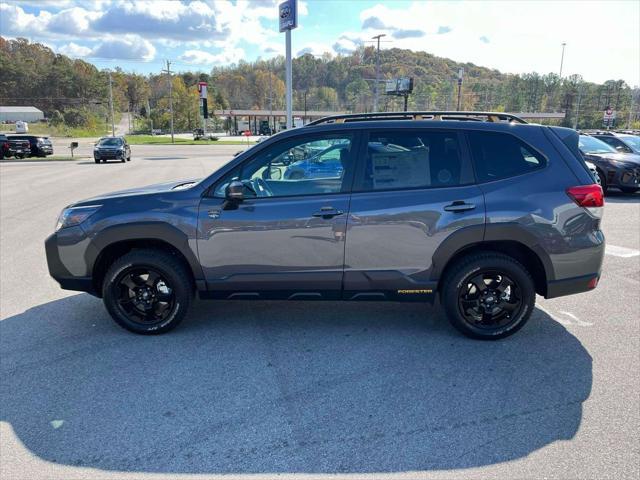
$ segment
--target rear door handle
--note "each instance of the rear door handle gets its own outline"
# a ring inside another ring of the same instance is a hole
[[[338,210],[333,207],[329,206],[324,206],[326,207],[321,207],[320,211],[318,211],[312,214],[313,217],[320,217],[325,219],[329,219],[343,214],[344,212],[340,210]]]
[[[454,212],[458,213],[470,210],[477,208],[475,204],[467,203],[463,201],[454,201],[454,202],[444,207],[445,212],[446,211]]]

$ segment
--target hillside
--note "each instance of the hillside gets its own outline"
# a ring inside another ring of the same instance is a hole
[[[603,108],[610,104],[622,119],[627,119],[631,108],[633,119],[638,120],[640,93],[619,80],[611,80],[601,84],[584,82],[577,74],[560,79],[555,73],[512,75],[468,63],[460,63],[426,53],[394,48],[380,51],[381,78],[413,76],[415,88],[408,105],[412,109],[455,109],[457,92],[456,77],[459,68],[465,68],[462,109],[547,112],[567,111],[566,125],[572,125],[579,109],[579,127],[599,127]],[[8,40],[0,38],[0,103],[4,105],[33,105],[45,111],[52,124],[72,127],[95,128],[105,122],[108,110],[108,74],[90,63],[55,53],[45,46],[22,39]],[[209,81],[210,108],[267,108],[280,109],[284,107],[284,58],[277,58],[214,68],[209,72],[180,72],[172,77],[176,130],[188,130],[198,125],[197,81]],[[373,46],[359,49],[350,55],[316,57],[306,54],[293,60],[294,109],[329,110],[369,111],[373,103],[376,52]],[[139,129],[148,128],[152,119],[155,128],[167,128],[169,123],[168,102],[168,78],[163,75],[143,75],[128,73],[116,68],[112,75],[115,108],[119,111],[133,110],[140,118]],[[380,110],[401,109],[401,98],[380,96]],[[151,109],[150,119],[147,110],[149,105]]]

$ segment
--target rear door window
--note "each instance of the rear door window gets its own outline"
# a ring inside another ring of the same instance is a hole
[[[470,166],[465,162],[457,132],[435,131],[409,131],[392,129],[394,130],[376,130],[369,133],[363,160],[358,176],[356,191],[367,191],[447,187],[472,183],[473,177]]]
[[[474,131],[468,132],[468,136],[477,176],[479,182],[486,182],[520,175],[543,168],[546,164],[546,159],[538,152],[512,135],[503,133]]]

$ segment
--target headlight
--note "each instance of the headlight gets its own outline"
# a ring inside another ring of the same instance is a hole
[[[58,219],[55,230],[56,232],[63,228],[78,225],[95,213],[102,205],[91,205],[89,206],[73,207],[64,209],[61,213]]]

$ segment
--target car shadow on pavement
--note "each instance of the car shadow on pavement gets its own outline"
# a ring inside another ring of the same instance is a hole
[[[627,193],[616,191],[609,191],[605,196],[605,203],[640,203],[640,193]]]
[[[583,402],[591,395],[592,359],[579,340],[546,313],[536,309],[528,325],[511,338],[495,342],[474,341],[461,336],[449,326],[441,309],[418,304],[372,303],[252,302],[196,302],[192,313],[179,328],[166,335],[148,337],[133,335],[117,327],[107,316],[99,299],[80,293],[41,305],[0,322],[1,388],[2,421],[8,422],[25,447],[42,459],[55,463],[121,471],[179,473],[336,473],[395,472],[476,467],[521,458],[555,441],[572,439],[580,426]]]

